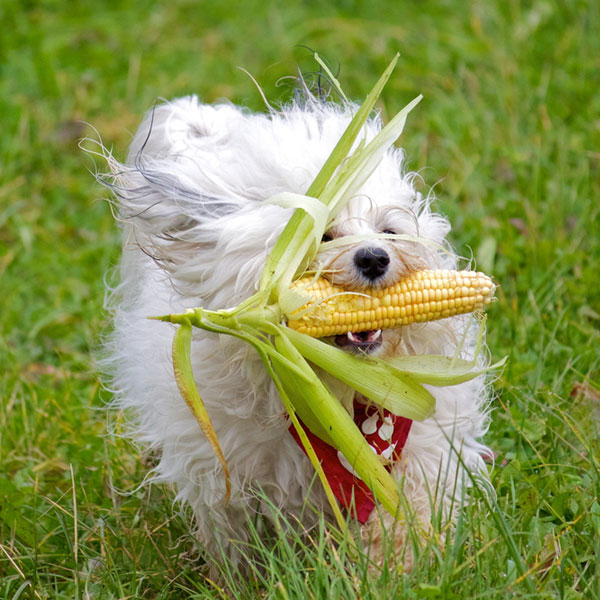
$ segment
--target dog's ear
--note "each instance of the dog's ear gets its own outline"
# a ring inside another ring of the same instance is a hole
[[[244,118],[244,112],[230,104],[204,105],[192,96],[155,106],[145,117],[132,141],[127,161],[123,165],[107,153],[111,174],[100,178],[102,183],[111,189],[114,195],[113,203],[115,216],[125,227],[125,244],[136,246],[156,260],[159,265],[176,276],[196,260],[199,250],[214,248],[219,236],[219,223],[248,204],[248,200],[234,191],[222,175],[222,160],[217,158],[218,150],[229,147],[232,128]]]
[[[204,105],[192,96],[155,106],[146,116],[133,139],[126,164],[121,164],[114,160],[109,160],[112,173],[110,182],[104,181],[114,192],[117,217],[142,235],[171,237],[198,225],[238,210],[244,205],[244,199],[230,192],[227,185],[218,177],[212,157],[215,146],[224,145],[233,121],[245,118],[233,105]]]

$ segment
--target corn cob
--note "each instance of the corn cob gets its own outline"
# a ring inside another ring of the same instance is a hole
[[[323,337],[355,332],[392,328],[419,322],[436,320],[481,309],[493,299],[495,286],[490,278],[480,272],[447,270],[422,270],[405,277],[392,286],[360,292],[349,292],[323,278],[304,277],[293,283],[291,289],[312,297],[311,301],[293,313],[288,322],[288,327],[313,337]]]

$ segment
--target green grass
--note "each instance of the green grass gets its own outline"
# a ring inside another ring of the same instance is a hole
[[[488,441],[499,455],[492,477],[498,503],[491,507],[480,497],[467,509],[445,553],[426,547],[411,575],[367,575],[364,560],[349,561],[344,545],[336,550],[326,529],[314,533],[314,546],[283,535],[262,551],[266,567],[262,581],[231,584],[238,597],[305,598],[413,598],[600,598],[600,487],[598,435],[600,412],[600,206],[600,5],[593,1],[390,2],[386,0],[286,3],[251,0],[244,2],[78,2],[4,0],[0,5],[0,119],[0,598],[214,598],[220,593],[200,576],[196,545],[169,490],[156,486],[140,487],[150,459],[123,439],[106,434],[110,426],[104,405],[110,396],[99,387],[92,356],[109,324],[102,307],[105,275],[113,281],[120,246],[110,211],[89,171],[95,166],[76,144],[79,137],[93,133],[81,120],[93,124],[121,158],[141,115],[158,98],[195,92],[209,102],[223,96],[261,110],[261,97],[238,65],[253,73],[273,102],[289,98],[291,85],[275,83],[297,69],[315,70],[306,44],[339,68],[346,94],[360,100],[396,50],[401,52],[400,66],[383,95],[383,108],[390,115],[421,91],[426,98],[410,116],[402,141],[411,165],[438,194],[440,210],[452,219],[456,246],[498,280],[500,300],[489,310],[489,343],[496,359],[508,353],[510,362],[498,382]]]

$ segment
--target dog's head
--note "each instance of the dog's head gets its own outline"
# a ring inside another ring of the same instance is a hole
[[[344,131],[357,107],[309,102],[303,105],[295,104],[268,115],[252,113],[229,104],[203,105],[193,96],[155,107],[146,117],[134,139],[126,166],[113,162],[113,188],[119,198],[118,213],[127,230],[126,247],[133,247],[147,268],[161,267],[174,291],[185,299],[188,305],[202,304],[213,309],[236,305],[255,291],[265,259],[292,212],[266,201],[281,192],[304,193]],[[454,266],[452,255],[440,251],[449,228],[446,220],[430,210],[430,199],[415,190],[416,174],[404,172],[402,150],[392,148],[360,191],[351,199],[326,232],[315,265],[325,277],[353,291],[388,285],[416,269]],[[397,333],[368,332],[335,338],[337,343],[351,349],[383,352],[399,342]],[[369,141],[381,127],[380,118],[372,118],[365,127],[364,136]]]

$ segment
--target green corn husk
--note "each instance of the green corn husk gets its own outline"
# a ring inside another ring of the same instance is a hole
[[[210,311],[200,308],[156,318],[181,325],[173,347],[173,361],[179,389],[221,461],[229,490],[227,466],[208,416],[193,382],[189,357],[190,325],[221,334],[231,335],[249,343],[255,348],[276,385],[291,419],[324,487],[339,524],[343,528],[344,522],[332,492],[312,448],[297,419],[298,416],[309,430],[342,453],[381,503],[392,515],[402,518],[398,486],[376,456],[346,410],[317,375],[307,360],[318,366],[374,402],[398,415],[420,420],[432,414],[435,404],[432,394],[420,384],[453,385],[479,375],[486,370],[476,369],[476,363],[435,356],[409,357],[386,362],[346,353],[320,340],[311,338],[283,326],[291,312],[306,301],[289,293],[291,281],[302,276],[317,254],[323,233],[352,196],[358,191],[378,165],[384,154],[400,135],[409,112],[421,100],[420,95],[399,113],[368,143],[355,143],[397,61],[397,55],[362,104],[305,195],[282,194],[269,201],[296,208],[265,263],[257,293],[232,310]]]
[[[415,420],[422,420],[434,413],[435,401],[431,393],[410,375],[410,369],[402,371],[383,361],[366,356],[359,358],[331,345],[321,342],[320,340],[286,328],[285,334],[301,353],[313,363],[351,387],[370,400],[395,414]]]
[[[228,467],[217,437],[203,402],[198,392],[193,376],[191,364],[191,348],[192,326],[189,321],[181,323],[174,336],[172,349],[174,373],[179,392],[188,405],[207,438],[220,462],[224,471],[226,484],[225,501],[229,500],[231,489],[229,472]]]

